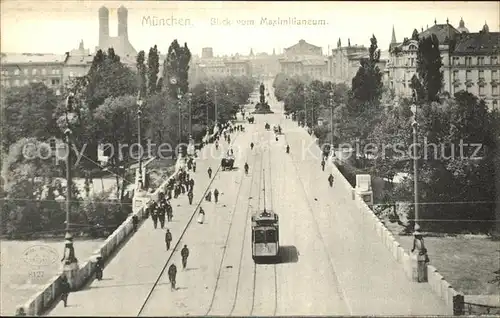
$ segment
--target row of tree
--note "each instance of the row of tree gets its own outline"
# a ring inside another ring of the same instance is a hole
[[[426,230],[452,232],[487,232],[492,230],[495,217],[495,169],[499,164],[500,114],[496,111],[488,111],[484,101],[467,92],[458,92],[451,98],[441,92],[442,85],[441,62],[439,55],[439,42],[435,36],[420,39],[417,61],[417,73],[412,80],[412,87],[417,92],[415,100],[404,99],[394,106],[393,93],[383,86],[377,63],[380,57],[376,37],[372,36],[368,59],[363,60],[350,88],[343,84],[324,83],[303,77],[288,77],[282,74],[276,77],[273,85],[277,99],[283,101],[286,111],[293,114],[297,120],[311,127],[321,144],[331,142],[333,133],[333,144],[346,143],[360,148],[362,152],[356,156],[352,173],[348,177],[352,183],[355,173],[367,172],[375,176],[388,180],[380,201],[381,207],[392,209],[396,201],[413,201],[413,177],[412,162],[409,156],[412,149],[412,123],[414,119],[418,122],[419,158],[420,211],[422,219],[428,220],[420,223]],[[393,184],[395,173],[406,173],[407,177],[399,184]],[[391,145],[398,145],[405,150],[405,156],[398,156]],[[363,150],[368,143],[377,146],[372,150],[373,157]],[[327,119],[321,127],[317,125],[317,118]],[[417,107],[416,119],[411,108],[415,103]],[[480,152],[474,153],[476,145],[481,145]],[[333,110],[333,128],[329,120]],[[465,145],[460,153],[460,143]]]
[[[42,83],[33,83],[27,86],[11,88],[4,91],[1,105],[3,118],[2,127],[2,153],[8,156],[2,156],[2,179],[5,184],[2,194],[2,232],[16,238],[22,233],[37,233],[63,228],[64,209],[52,197],[65,196],[66,189],[57,179],[64,178],[66,169],[63,161],[56,166],[53,160],[28,159],[23,153],[26,144],[42,152],[47,151],[41,143],[55,137],[61,141],[64,137],[60,123],[64,121],[66,109],[65,101],[70,92],[74,94],[73,110],[79,119],[71,126],[71,141],[83,156],[78,164],[72,163],[74,176],[87,178],[86,184],[104,170],[111,172],[116,176],[116,201],[109,205],[100,206],[82,201],[83,197],[75,187],[73,196],[75,203],[71,220],[82,226],[86,224],[99,224],[105,227],[118,225],[129,213],[130,204],[124,188],[133,180],[133,173],[127,169],[133,161],[127,148],[122,152],[122,156],[116,151],[110,155],[107,167],[97,165],[97,145],[107,143],[113,144],[115,151],[119,144],[130,145],[138,142],[138,98],[143,101],[141,108],[141,144],[146,148],[148,141],[156,145],[168,143],[174,149],[180,142],[186,142],[191,130],[195,141],[199,142],[209,129],[213,127],[217,110],[218,121],[223,122],[232,119],[248,99],[255,86],[253,79],[245,77],[228,77],[197,84],[193,87],[189,85],[188,74],[191,55],[186,44],[181,47],[176,40],[171,44],[164,62],[163,72],[159,70],[160,57],[156,46],[150,48],[147,60],[142,50],[137,57],[136,72],[123,64],[112,49],[97,52],[87,75],[70,80],[65,86],[60,97]],[[100,212],[88,212],[97,208]],[[192,127],[188,127],[190,116]],[[108,202],[108,192],[104,198]],[[77,156],[72,155],[74,162]]]

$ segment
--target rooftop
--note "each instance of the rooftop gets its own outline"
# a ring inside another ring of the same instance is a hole
[[[462,54],[474,54],[474,55],[498,53],[500,52],[500,32],[489,32],[487,33],[481,32],[479,33],[475,33],[461,34],[457,41],[453,54],[461,55]]]
[[[430,35],[434,34],[436,35],[438,39],[440,44],[445,44],[448,40],[453,38],[456,35],[461,33],[451,25],[449,24],[435,24],[426,30],[420,33],[419,34],[419,38],[426,37],[430,36]]]
[[[54,54],[32,53],[2,53],[1,60],[0,60],[2,64],[33,64],[64,63],[66,57],[64,54],[60,55]]]

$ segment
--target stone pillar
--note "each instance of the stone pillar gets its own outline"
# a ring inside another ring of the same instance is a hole
[[[78,274],[79,267],[77,257],[76,259],[73,243],[73,238],[71,234],[67,233],[65,237],[65,246],[64,255],[62,260],[63,264],[63,273],[67,278],[70,285],[71,289],[77,289],[80,284]]]

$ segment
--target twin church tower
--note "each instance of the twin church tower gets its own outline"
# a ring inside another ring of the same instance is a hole
[[[124,57],[128,56],[136,58],[137,52],[128,40],[128,11],[123,5],[117,10],[118,20],[118,36],[114,37],[111,37],[109,31],[109,10],[103,6],[98,10],[99,20],[99,41],[98,48],[106,52],[111,46],[117,55]]]

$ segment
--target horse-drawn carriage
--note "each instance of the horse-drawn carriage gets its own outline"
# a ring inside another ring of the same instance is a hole
[[[234,166],[234,160],[235,162],[234,156],[230,155],[229,155],[222,159],[221,160],[221,167],[223,171],[228,170],[232,170]]]
[[[247,117],[248,123],[253,124],[254,122],[254,118],[252,115],[251,117]]]

